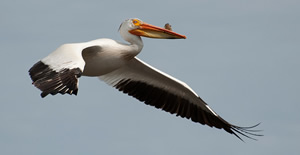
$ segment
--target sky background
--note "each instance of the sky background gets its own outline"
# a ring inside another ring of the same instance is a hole
[[[101,154],[106,155],[157,155],[208,154],[213,155],[222,154],[241,155],[266,154],[279,155],[285,154],[294,155],[299,154],[300,124],[300,69],[300,0],[227,0],[168,1],[156,0],[146,1],[134,0],[118,1],[108,0],[86,1],[70,0],[66,1],[54,0],[49,1],[33,0],[22,1],[10,0],[0,0],[0,63],[1,67],[0,120],[0,155],[87,155]],[[249,126],[261,122],[262,124],[256,129],[261,129],[264,136],[255,141],[245,138],[245,144],[225,131],[198,124],[143,104],[133,98],[119,92],[96,78],[81,77],[78,96],[63,95],[49,96],[42,99],[39,90],[32,86],[28,71],[32,65],[64,43],[83,42],[100,38],[108,38],[122,40],[118,32],[119,25],[124,19],[136,17],[148,23],[161,26],[169,21],[174,31],[187,36],[187,40],[159,40],[144,38],[144,49],[137,57],[153,66],[189,84],[215,111],[229,122],[242,126]]]

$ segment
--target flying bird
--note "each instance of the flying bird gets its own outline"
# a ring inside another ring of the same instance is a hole
[[[253,136],[261,136],[253,128],[259,124],[248,127],[242,127],[231,124],[222,118],[215,112],[185,83],[149,65],[136,57],[141,51],[143,47],[143,43],[141,36],[150,38],[171,39],[186,39],[186,36],[179,34],[167,29],[158,27],[144,22],[136,18],[124,20],[118,29],[122,37],[127,43],[120,42],[110,39],[104,38],[82,43],[70,43],[62,45],[53,52],[39,61],[30,68],[29,73],[33,85],[42,91],[41,98],[49,95],[64,94],[77,95],[79,78],[83,76],[98,77],[105,82],[122,92],[134,97],[142,102],[183,118],[191,119],[192,121],[227,131],[242,140],[241,135],[253,139]]]

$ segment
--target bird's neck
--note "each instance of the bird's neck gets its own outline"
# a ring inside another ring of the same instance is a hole
[[[142,37],[136,36],[128,40],[125,41],[127,41],[131,44],[128,45],[128,49],[130,50],[127,51],[128,53],[129,54],[133,56],[134,56],[138,55],[141,51],[143,47],[143,42],[141,38]]]

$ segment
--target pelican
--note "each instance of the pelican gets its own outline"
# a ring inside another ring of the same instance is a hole
[[[43,98],[49,94],[54,95],[59,94],[72,94],[77,95],[78,91],[78,84],[80,76],[98,77],[105,82],[122,92],[134,97],[140,101],[180,117],[190,119],[194,122],[224,130],[242,140],[241,135],[253,139],[253,136],[260,136],[257,131],[252,129],[258,125],[247,127],[242,127],[231,124],[222,118],[215,112],[185,83],[149,65],[136,57],[141,51],[143,47],[143,43],[141,36],[150,38],[171,39],[186,39],[186,36],[174,32],[169,29],[161,28],[144,22],[136,18],[126,19],[120,26],[119,31],[122,37],[127,43],[120,42],[110,39],[104,38],[82,43],[70,43],[62,45],[46,57],[39,61],[30,68],[29,73],[33,85],[42,91],[41,96]]]

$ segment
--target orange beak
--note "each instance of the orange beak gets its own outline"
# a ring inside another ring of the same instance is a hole
[[[137,29],[134,29],[129,31],[130,33],[138,36],[142,36],[151,38],[166,39],[186,39],[186,36],[184,35],[179,34],[174,32],[170,30],[159,27],[149,24],[142,22]]]

